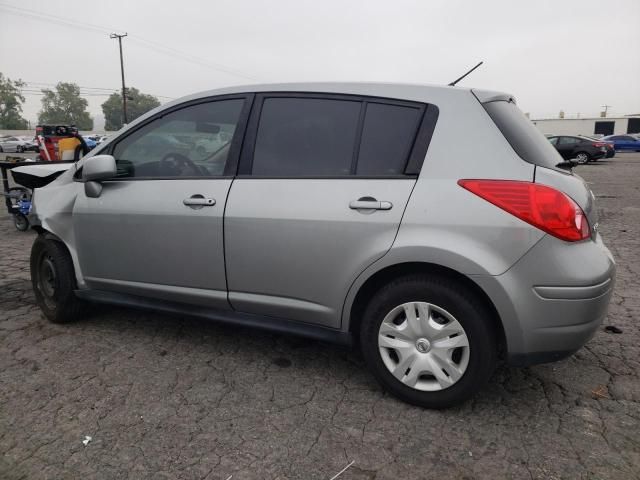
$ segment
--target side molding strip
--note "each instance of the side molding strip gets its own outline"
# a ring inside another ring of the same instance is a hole
[[[285,319],[231,311],[216,310],[211,308],[153,299],[137,296],[99,290],[86,290],[75,290],[75,295],[79,298],[92,302],[149,310],[160,311],[166,313],[184,315],[209,320],[226,324],[260,329],[285,334],[294,335],[346,346],[352,346],[352,337],[350,333],[315,325],[296,322]]]

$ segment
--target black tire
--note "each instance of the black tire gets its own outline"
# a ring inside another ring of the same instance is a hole
[[[396,279],[382,288],[373,295],[364,313],[360,331],[360,341],[364,358],[370,370],[383,388],[405,402],[422,407],[438,409],[452,406],[468,400],[484,386],[491,376],[497,363],[498,339],[492,323],[492,313],[485,303],[475,293],[458,281],[445,277],[416,274]],[[458,381],[449,387],[436,391],[422,391],[409,386],[396,379],[385,365],[378,346],[378,335],[381,323],[387,314],[396,307],[405,303],[417,301],[431,303],[447,311],[462,325],[469,341],[468,363],[465,371]]]
[[[84,309],[84,303],[75,296],[76,282],[73,263],[67,249],[61,242],[39,235],[32,246],[30,262],[32,285],[37,303],[48,320],[54,323],[65,323],[77,320],[81,317]]]
[[[17,153],[23,153],[24,151],[24,147],[20,146],[17,146],[16,151],[17,149]]]
[[[20,231],[27,231],[29,228],[29,222],[27,218],[24,214],[20,213],[15,213],[14,216],[14,224],[17,230]]]
[[[0,153],[4,152],[3,151],[3,149],[0,145]]]

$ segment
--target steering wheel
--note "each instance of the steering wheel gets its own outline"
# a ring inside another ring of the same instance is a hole
[[[162,171],[173,171],[174,175],[178,175],[182,174],[183,168],[187,165],[197,175],[201,175],[202,173],[200,169],[191,159],[186,156],[179,153],[172,152],[165,155],[160,161],[160,167]],[[173,159],[175,162],[169,163],[168,159]]]

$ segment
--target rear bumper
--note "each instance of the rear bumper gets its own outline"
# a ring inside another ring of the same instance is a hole
[[[510,364],[522,366],[559,360],[574,353],[590,340],[606,316],[615,281],[615,264],[612,256],[599,237],[594,241],[571,244],[546,236],[509,270],[500,276],[477,278],[476,280],[494,302],[503,323],[507,346],[507,360]]]
[[[547,325],[531,329],[526,332],[528,348],[527,352],[515,352],[509,351],[507,355],[507,363],[516,366],[523,366],[556,361],[572,355],[591,339],[605,318],[612,291],[610,288],[606,293],[597,298],[544,300],[539,306],[539,314],[546,316]],[[565,325],[566,319],[574,319],[578,323]],[[560,325],[550,325],[555,322]]]

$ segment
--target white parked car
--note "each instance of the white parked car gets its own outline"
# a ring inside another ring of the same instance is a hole
[[[0,152],[16,152],[21,153],[33,146],[32,143],[19,138],[14,136],[8,136],[0,138]]]

